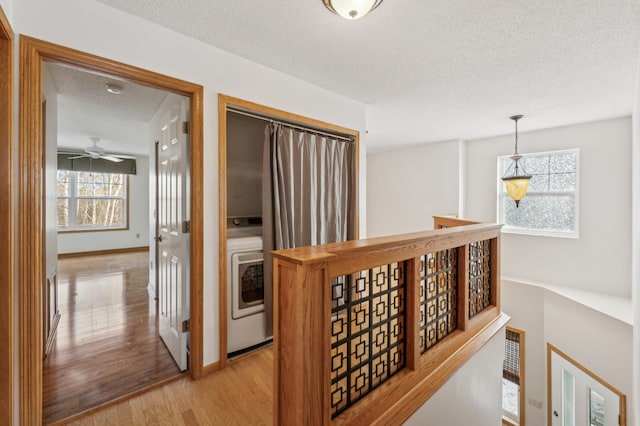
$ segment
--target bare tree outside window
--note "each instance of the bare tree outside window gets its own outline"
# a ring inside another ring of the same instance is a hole
[[[58,198],[57,213],[59,230],[89,230],[127,227],[127,198],[128,180],[126,175],[122,174],[87,172],[78,172],[59,170],[58,174],[57,191]]]

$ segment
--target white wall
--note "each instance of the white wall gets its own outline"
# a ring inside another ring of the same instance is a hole
[[[580,148],[580,192],[579,197],[580,239],[571,239],[511,234],[502,234],[502,275],[514,278],[573,287],[630,298],[631,241],[631,120],[627,117],[532,132],[521,132],[519,147],[523,153]],[[513,149],[513,134],[486,139],[469,141],[467,145],[467,217],[483,221],[496,222],[497,156],[507,154]]]
[[[628,250],[631,245],[631,119],[626,117],[520,134],[522,152],[535,152],[574,148],[580,148],[580,239],[570,239],[502,234],[502,309],[513,318],[510,325],[525,330],[526,370],[526,394],[525,417],[528,425],[546,425],[546,341],[550,342],[567,352],[627,394],[630,414],[636,412],[637,398],[631,394],[632,342],[630,325],[538,287],[526,285],[523,281],[560,285],[629,298],[631,291],[631,257]],[[454,144],[449,143],[368,155],[368,212],[369,234],[374,235],[404,232],[424,226],[426,219],[414,212],[425,212],[424,201],[418,194],[423,190],[437,200],[434,209],[439,213],[438,205],[453,207],[460,194],[464,199],[465,218],[490,222],[496,222],[497,156],[508,154],[513,147],[513,134],[467,142],[459,149],[462,159],[450,154]],[[434,162],[440,170],[459,172],[464,182],[460,190],[452,189],[445,195],[429,192],[443,179],[438,175],[432,176],[422,169],[433,167]],[[405,186],[411,188],[413,196],[394,194],[393,190]],[[592,350],[594,336],[606,343]],[[636,324],[639,317],[636,299]],[[514,281],[504,279],[513,276]]]
[[[633,238],[632,257],[632,283],[634,322],[633,354],[634,362],[633,374],[634,380],[631,402],[637,415],[636,426],[640,426],[640,62],[636,74],[636,84],[633,111],[633,136],[632,159],[633,168],[632,183],[632,196],[633,200],[632,213],[633,220],[632,229]]]
[[[58,233],[58,250],[59,254],[105,250],[147,246],[149,242],[149,227],[148,223],[149,201],[149,158],[145,156],[137,156],[137,175],[129,175],[129,226],[127,230],[69,233]]]
[[[433,229],[433,215],[458,214],[459,146],[458,141],[443,142],[423,145],[419,147],[385,152],[372,153],[367,156],[367,235],[376,236],[428,230]]]
[[[632,345],[632,327],[615,319],[548,291],[545,291],[545,314],[544,318],[545,340],[552,344],[626,395],[629,401],[627,409],[628,424],[633,426],[635,416],[632,394],[632,368],[633,364]]]
[[[215,362],[219,356],[218,337],[218,191],[217,94],[223,93],[298,114],[360,131],[361,137],[360,197],[361,229],[366,229],[364,186],[366,169],[365,105],[242,58],[94,1],[86,0],[21,0],[14,5],[14,31],[24,34],[123,62],[202,85],[204,89],[204,206],[204,344],[204,365]]]
[[[474,425],[501,425],[501,412],[502,366],[504,357],[505,335],[504,329],[499,332],[476,353],[473,357],[451,376],[447,382],[419,409],[403,424],[406,426],[451,426]],[[533,426],[538,423],[526,423]]]
[[[526,424],[546,425],[546,366],[546,343],[550,342],[563,350],[627,394],[630,414],[634,412],[629,371],[632,367],[631,329],[629,325],[546,290],[526,285],[522,281],[555,284],[629,298],[631,291],[630,280],[631,258],[629,254],[631,218],[631,123],[629,118],[620,118],[520,134],[522,152],[536,152],[574,148],[580,148],[580,239],[570,239],[504,234],[502,238],[502,309],[513,318],[510,325],[525,330],[526,348],[526,398],[542,402],[542,410],[528,402],[525,406]],[[487,221],[496,221],[496,195],[497,185],[496,156],[510,153],[513,142],[513,134],[467,142],[467,217]],[[513,277],[514,282],[504,278]]]
[[[546,360],[544,328],[544,289],[538,287],[524,286],[503,280],[501,284],[502,308],[511,318],[509,325],[524,331],[525,363],[525,397],[524,416],[526,425],[544,425],[546,421],[546,379],[545,372]],[[527,402],[532,399],[535,403]]]
[[[630,373],[633,364],[632,345],[632,328],[629,324],[597,311],[541,287],[525,285],[507,280],[502,280],[502,310],[512,317],[510,326],[525,330],[525,394],[526,398],[525,413],[526,424],[545,425],[547,413],[547,375],[546,344],[551,343],[625,394],[627,398],[628,425],[632,425],[636,413],[634,400],[632,394],[632,377]],[[531,403],[531,399],[542,404],[539,408]]]

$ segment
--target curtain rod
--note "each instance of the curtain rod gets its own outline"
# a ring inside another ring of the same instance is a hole
[[[347,142],[354,143],[354,139],[350,137],[347,137],[340,135],[330,133],[313,128],[299,125],[274,119],[267,116],[263,116],[241,110],[233,108],[227,107],[227,111],[235,113],[249,117],[261,120],[266,122],[279,124],[284,126],[303,131],[327,136]]]

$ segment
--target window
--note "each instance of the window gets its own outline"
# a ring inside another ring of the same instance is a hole
[[[510,426],[517,425],[524,426],[524,331],[507,326],[505,338],[505,357],[503,363],[502,411],[503,415],[503,419],[502,424]]]
[[[578,238],[578,193],[579,171],[579,150],[569,150],[524,155],[521,163],[528,174],[532,176],[527,194],[520,202],[518,209],[506,192],[505,184],[499,178],[498,203],[498,222],[504,223],[503,232],[569,237]],[[512,161],[508,156],[498,157],[498,175],[502,177]]]
[[[58,170],[57,175],[57,222],[59,231],[89,231],[111,229],[128,229],[128,205],[127,201],[128,183],[127,175],[123,174],[87,172]]]

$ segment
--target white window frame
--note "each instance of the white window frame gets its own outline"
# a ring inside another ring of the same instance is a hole
[[[104,173],[107,174],[121,174],[124,178],[123,185],[124,193],[122,197],[112,196],[93,197],[91,196],[77,196],[78,174],[83,172],[73,171],[68,171],[69,175],[69,196],[57,196],[57,200],[68,200],[68,218],[69,226],[63,227],[57,226],[58,233],[85,232],[106,231],[129,230],[129,176],[121,173]],[[111,226],[81,226],[77,225],[77,200],[82,199],[111,200],[123,200],[123,223]]]
[[[504,222],[504,201],[513,202],[507,195],[505,184],[501,179],[504,172],[500,167],[502,160],[510,158],[510,155],[499,156],[497,159],[497,171],[498,177],[497,182],[497,223],[503,223],[502,233],[566,238],[579,239],[579,231],[580,227],[579,218],[579,206],[580,202],[579,197],[580,190],[579,186],[580,176],[580,150],[576,148],[563,150],[538,152],[526,154],[523,154],[523,158],[531,157],[555,155],[572,154],[576,154],[576,178],[575,191],[555,191],[551,192],[543,191],[528,191],[526,197],[530,195],[573,195],[575,198],[575,229],[572,231],[564,231],[523,228],[509,225]]]

